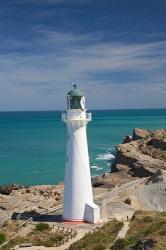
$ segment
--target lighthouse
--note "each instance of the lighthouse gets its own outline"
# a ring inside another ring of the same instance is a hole
[[[65,172],[64,189],[63,219],[66,221],[77,222],[85,221],[92,223],[97,223],[100,219],[100,207],[93,203],[93,198],[91,180],[89,160],[87,139],[86,128],[88,122],[91,121],[91,113],[86,113],[85,102],[85,98],[84,93],[73,83],[73,89],[68,92],[67,97],[67,111],[62,113],[62,120],[66,123],[67,127],[67,139],[66,162]]]

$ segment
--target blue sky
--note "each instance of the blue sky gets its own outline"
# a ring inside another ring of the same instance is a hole
[[[141,108],[166,108],[166,0],[160,0],[39,0],[0,0],[0,110],[61,110],[65,108],[67,91],[71,88],[71,82],[77,83],[86,93],[88,109]]]

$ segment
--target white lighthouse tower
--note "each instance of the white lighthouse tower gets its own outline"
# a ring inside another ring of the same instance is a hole
[[[62,114],[62,119],[67,125],[67,141],[66,164],[65,172],[64,191],[64,196],[63,219],[67,221],[75,221],[73,222],[85,221],[93,223],[99,222],[100,218],[100,210],[98,206],[93,203],[93,199],[91,181],[88,150],[86,130],[86,126],[89,121],[91,121],[91,113],[86,113],[85,104],[85,98],[83,92],[79,90],[75,84],[73,84],[73,89],[68,92],[67,99],[67,111]]]

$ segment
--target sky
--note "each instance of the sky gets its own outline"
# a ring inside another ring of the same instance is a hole
[[[67,92],[71,89],[71,83],[76,83],[85,93],[88,109],[119,109],[142,108],[166,108],[166,0],[160,0],[39,0],[0,0],[0,111],[53,110],[65,110]]]

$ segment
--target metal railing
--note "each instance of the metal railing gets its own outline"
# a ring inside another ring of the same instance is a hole
[[[80,113],[79,115],[74,115],[76,116],[73,115],[71,116],[66,113],[68,112],[62,112],[62,121],[66,122],[68,118],[72,120],[84,120],[84,119],[88,121],[90,121],[92,118],[92,114],[90,113],[86,113],[86,116],[85,116]]]

